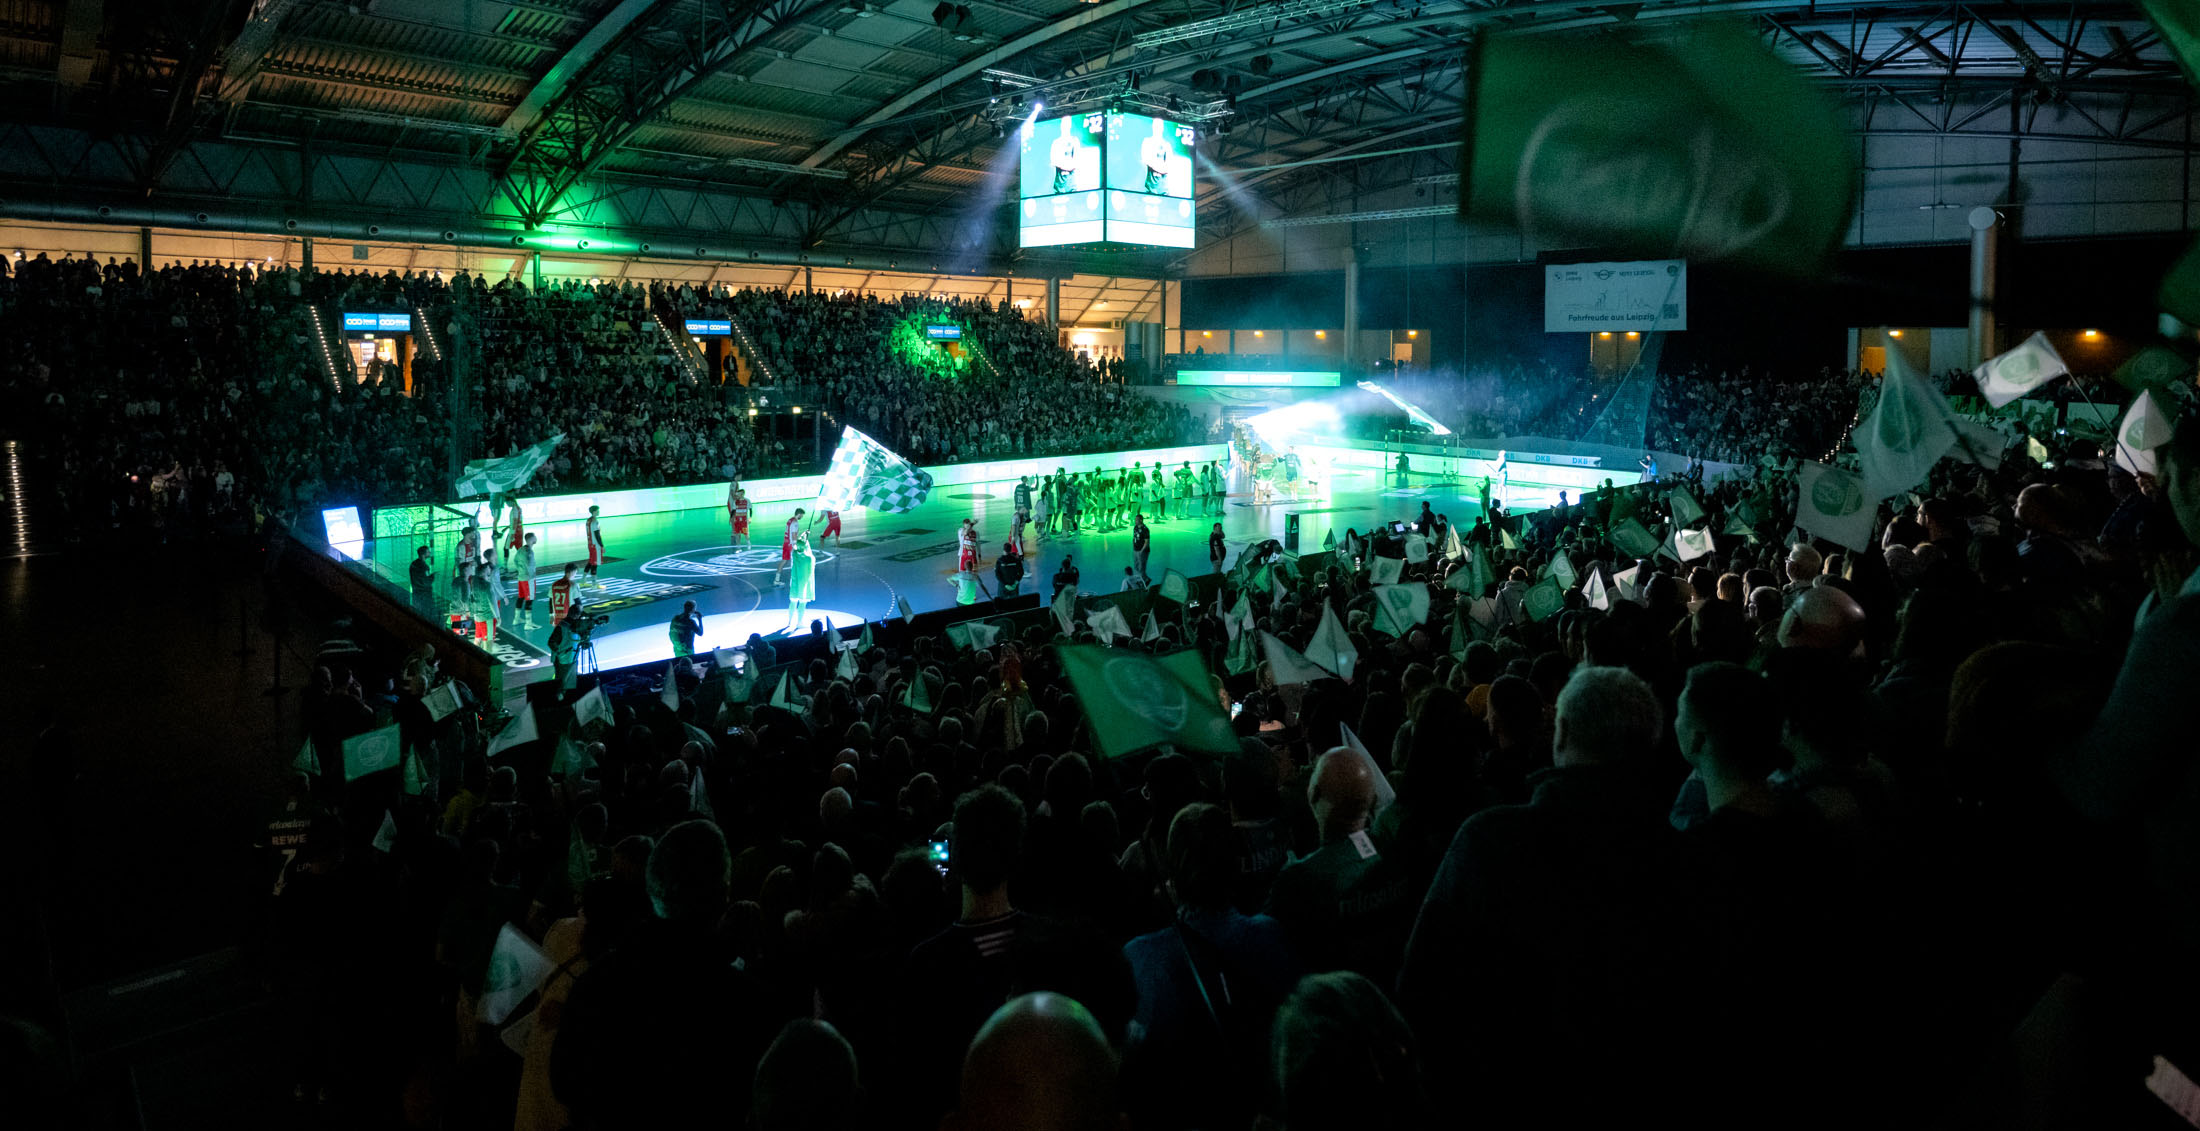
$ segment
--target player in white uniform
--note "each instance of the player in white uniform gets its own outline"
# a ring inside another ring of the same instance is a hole
[[[535,596],[534,577],[536,566],[536,535],[528,533],[521,548],[517,551],[517,572],[515,606],[516,612],[532,620]]]
[[[1052,192],[1057,193],[1074,192],[1080,146],[1073,135],[1075,117],[1071,116],[1062,119],[1060,136],[1050,146],[1050,161],[1053,168]]]
[[[1171,170],[1173,150],[1168,140],[1164,136],[1165,122],[1158,118],[1154,118],[1152,135],[1141,141],[1141,159],[1144,170],[1144,191],[1153,194],[1166,194],[1168,177]]]
[[[597,575],[605,555],[598,506],[591,506],[585,526],[585,533],[588,555],[585,572],[589,584],[599,588],[603,586]]]
[[[482,553],[479,569],[479,598],[481,605],[480,619],[486,622],[486,629],[477,629],[477,635],[484,645],[494,643],[496,630],[501,625],[501,616],[505,598],[502,580],[494,550]]]

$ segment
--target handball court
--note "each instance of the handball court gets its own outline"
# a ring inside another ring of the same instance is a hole
[[[718,506],[602,520],[607,560],[599,571],[600,586],[577,587],[576,596],[609,621],[593,631],[594,661],[582,658],[581,671],[613,669],[671,658],[668,621],[693,599],[705,622],[696,650],[738,646],[752,633],[769,636],[787,629],[787,589],[774,584],[785,523],[799,503],[760,504],[750,525],[750,545],[734,546],[727,511]],[[1014,480],[938,487],[916,510],[896,514],[861,509],[845,513],[838,545],[813,526],[816,594],[803,619],[842,628],[898,616],[901,599],[916,613],[949,607],[956,601],[957,530],[963,518],[977,518],[981,553],[978,617],[998,588],[992,568],[1011,532]],[[1320,551],[1328,534],[1416,516],[1424,500],[1437,512],[1469,526],[1481,512],[1477,481],[1414,473],[1400,489],[1393,473],[1337,469],[1331,481],[1302,481],[1296,494],[1278,488],[1266,504],[1234,482],[1218,516],[1198,513],[1202,501],[1169,499],[1167,518],[1147,512],[1153,542],[1147,573],[1156,585],[1169,568],[1193,577],[1211,571],[1207,543],[1213,522],[1221,521],[1231,561],[1248,543],[1284,537],[1287,513],[1300,514],[1299,551]],[[529,523],[537,537],[536,606],[531,617],[507,603],[496,652],[505,663],[507,688],[550,677],[548,588],[567,562],[586,562],[583,523]],[[1130,525],[1106,529],[1089,509],[1077,535],[1027,536],[1024,594],[1052,595],[1051,579],[1067,555],[1080,570],[1079,589],[1088,594],[1116,593],[1132,560]],[[1515,480],[1504,497],[1514,513],[1555,504],[1558,486]],[[407,582],[384,566],[385,580],[402,590]],[[508,572],[503,583],[509,599],[518,580]]]

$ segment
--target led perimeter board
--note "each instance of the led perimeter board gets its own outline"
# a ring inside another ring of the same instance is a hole
[[[1090,112],[1029,123],[1020,130],[1019,203],[1019,244],[1023,247],[1100,243],[1188,248],[1194,244],[1197,223],[1192,199],[1195,179],[1191,155],[1197,132],[1189,125],[1127,111]]]

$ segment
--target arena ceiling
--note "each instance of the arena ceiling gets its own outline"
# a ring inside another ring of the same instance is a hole
[[[286,223],[301,233],[372,222],[475,239],[528,229],[596,240],[598,250],[668,249],[783,262],[845,250],[928,258],[940,269],[998,269],[1014,257],[1000,177],[1018,123],[1042,99],[1049,115],[1128,99],[1202,124],[1204,157],[1238,185],[1228,199],[1203,177],[1203,226],[1219,233],[1262,217],[1318,221],[1385,187],[1436,186],[1427,210],[1441,209],[1461,116],[1463,42],[1473,33],[1575,34],[1588,52],[1602,35],[1678,35],[1704,17],[1746,21],[1773,48],[1834,90],[1861,130],[1977,138],[2040,137],[2191,154],[2192,95],[2168,50],[2131,0],[1951,4],[1854,0],[1642,0],[1373,0],[470,0],[0,0],[0,214],[123,222]]]

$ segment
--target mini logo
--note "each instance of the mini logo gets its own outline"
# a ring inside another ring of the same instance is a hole
[[[1811,489],[1811,496],[1814,507],[1826,516],[1841,516],[1856,512],[1863,506],[1863,493],[1860,483],[1853,477],[1832,468],[1819,473]]]
[[[739,548],[711,547],[681,552],[657,558],[641,566],[642,573],[658,577],[693,579],[708,576],[746,576],[777,573],[781,560],[779,547],[755,546]],[[815,551],[816,564],[821,565],[834,559],[836,554],[820,549]]]

